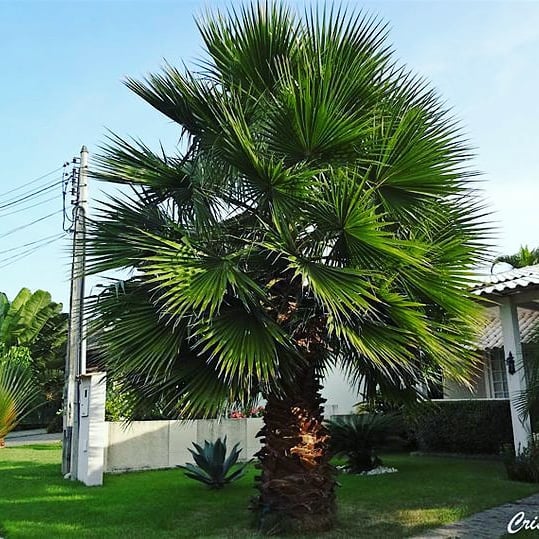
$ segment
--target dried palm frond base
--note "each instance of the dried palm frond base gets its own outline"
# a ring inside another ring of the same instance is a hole
[[[313,378],[304,382],[304,388],[298,388],[295,397],[275,398],[269,395],[264,418],[265,424],[258,436],[262,438],[263,446],[259,454],[261,474],[257,479],[257,487],[260,493],[251,506],[257,517],[259,529],[268,534],[299,531],[304,532],[318,532],[331,529],[335,522],[336,510],[335,496],[336,470],[329,462],[328,435],[323,423],[322,410],[323,399],[319,395],[319,383]]]

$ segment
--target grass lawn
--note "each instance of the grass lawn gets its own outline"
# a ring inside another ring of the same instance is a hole
[[[7,539],[24,538],[123,538],[232,537],[236,538],[257,537],[249,527],[248,500],[253,494],[253,470],[245,477],[222,491],[210,491],[200,484],[185,478],[180,470],[142,472],[120,475],[106,475],[103,488],[88,488],[61,478],[59,465],[61,454],[59,445],[36,445],[28,447],[7,448],[0,450],[0,535]],[[506,481],[502,464],[498,462],[387,455],[383,463],[398,468],[399,473],[369,477],[339,475],[339,525],[335,531],[318,537],[395,538],[416,534],[425,529],[454,521],[480,510],[523,497],[539,490],[539,486]]]

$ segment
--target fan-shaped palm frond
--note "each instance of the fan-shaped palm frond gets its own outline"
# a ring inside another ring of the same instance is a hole
[[[127,87],[178,125],[182,149],[172,158],[152,151],[146,145],[112,136],[98,160],[97,179],[132,186],[134,196],[108,198],[87,233],[88,271],[128,269],[134,274],[118,292],[111,286],[91,307],[114,373],[147,399],[162,393],[177,412],[189,418],[226,409],[227,402],[251,400],[261,391],[267,401],[259,511],[262,528],[270,512],[283,525],[300,522],[299,528],[320,531],[333,523],[334,484],[327,454],[327,436],[322,422],[318,380],[328,366],[340,362],[353,381],[374,370],[382,387],[410,393],[431,370],[442,369],[445,376],[465,381],[477,360],[471,348],[480,308],[466,291],[473,268],[487,259],[488,226],[468,162],[472,156],[461,128],[428,84],[399,65],[387,40],[387,26],[372,16],[339,8],[313,9],[301,17],[279,3],[263,2],[199,20],[207,54],[196,71],[169,66],[139,82],[128,78]]]
[[[521,268],[527,266],[539,264],[539,248],[531,249],[526,245],[520,247],[519,251],[512,255],[503,255],[496,258],[492,263],[491,270],[492,271],[495,265],[499,263],[504,263],[508,264],[514,268]]]
[[[22,419],[30,412],[34,409],[39,398],[39,394],[36,389],[29,366],[21,362],[16,356],[16,350],[12,350],[8,355],[0,356],[0,441],[2,442],[6,435],[13,430]]]

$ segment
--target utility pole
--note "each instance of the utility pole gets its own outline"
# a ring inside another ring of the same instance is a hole
[[[62,473],[73,480],[78,480],[79,413],[80,400],[79,389],[79,383],[80,375],[86,373],[86,331],[84,319],[84,296],[85,246],[86,220],[88,208],[88,149],[83,145],[80,154],[80,159],[74,192],[75,198],[73,202],[73,251],[70,296],[70,307],[67,350],[65,370],[63,444],[62,467]]]

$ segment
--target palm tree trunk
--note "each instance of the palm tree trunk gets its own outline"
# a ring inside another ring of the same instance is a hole
[[[313,368],[308,368],[297,378],[298,382],[289,387],[285,395],[266,394],[267,402],[264,418],[264,425],[258,435],[262,440],[263,446],[257,455],[261,474],[257,479],[259,494],[252,507],[257,514],[259,528],[266,533],[295,532],[319,532],[330,529],[334,525],[336,512],[335,493],[335,469],[329,462],[327,431],[323,424],[323,400],[320,395],[320,385]]]

